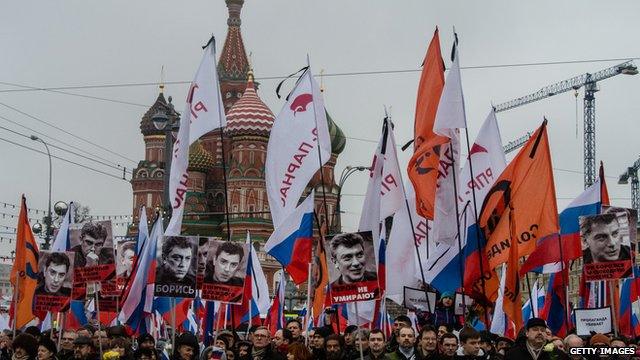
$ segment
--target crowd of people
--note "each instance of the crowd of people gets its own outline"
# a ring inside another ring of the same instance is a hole
[[[148,333],[132,337],[124,326],[101,327],[97,328],[88,325],[76,330],[64,330],[60,333],[48,331],[41,333],[37,327],[29,327],[22,331],[3,330],[0,334],[0,360],[101,360],[130,360],[313,360],[317,359],[338,360],[364,359],[369,360],[383,359],[391,360],[462,359],[547,360],[640,359],[640,350],[636,355],[637,343],[628,339],[604,334],[594,334],[586,338],[571,334],[563,339],[552,335],[544,320],[539,318],[530,318],[514,340],[464,326],[458,331],[447,325],[434,326],[426,325],[417,332],[407,316],[399,316],[393,321],[392,334],[388,337],[379,329],[360,328],[351,325],[341,334],[334,333],[332,326],[317,327],[305,332],[299,319],[290,319],[284,328],[276,331],[273,336],[269,328],[262,326],[254,326],[242,334],[227,330],[219,331],[207,347],[194,333],[186,332],[165,338],[156,339]],[[581,347],[626,349],[625,354],[605,355],[594,354],[584,355],[573,355],[571,349]]]

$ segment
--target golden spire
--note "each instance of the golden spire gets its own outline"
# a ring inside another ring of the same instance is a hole
[[[164,89],[165,85],[164,74],[164,65],[162,65],[161,70],[160,82],[159,85],[160,93],[163,94]]]
[[[253,82],[254,81],[254,77],[252,63],[252,52],[249,52],[248,60],[248,64],[249,70],[247,74],[247,81]]]

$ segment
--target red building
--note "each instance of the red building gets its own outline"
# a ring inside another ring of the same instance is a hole
[[[227,128],[207,134],[191,146],[189,160],[189,191],[187,197],[182,234],[227,237],[223,164],[223,154],[226,160],[227,192],[231,240],[244,241],[248,229],[257,248],[271,288],[274,274],[280,268],[279,264],[262,252],[263,245],[273,230],[265,187],[265,165],[267,146],[270,132],[275,116],[259,97],[242,39],[240,13],[245,0],[226,0],[229,16],[227,21],[228,31],[218,64],[221,93],[227,117]],[[172,105],[165,99],[162,87],[156,101],[143,116],[140,127],[145,143],[145,159],[140,161],[131,181],[133,190],[133,214],[136,219],[140,206],[145,205],[151,218],[154,209],[163,209],[165,171],[164,156],[165,132],[156,129],[151,119],[159,111],[167,111]],[[344,149],[346,140],[341,130],[327,114],[328,124],[332,142],[332,158],[322,169],[323,176],[318,172],[311,182],[308,190],[316,188],[316,209],[321,219],[327,218],[329,228],[333,233],[340,230],[339,216],[326,216],[322,202],[323,186],[327,201],[327,210],[330,215],[335,215],[338,189],[334,177],[334,169],[337,157]]]

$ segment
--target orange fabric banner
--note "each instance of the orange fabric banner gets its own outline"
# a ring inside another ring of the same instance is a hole
[[[408,175],[415,189],[417,213],[425,218],[434,219],[435,198],[441,145],[450,140],[446,137],[434,134],[433,127],[438,106],[444,85],[444,65],[441,54],[438,28],[436,29],[424,59],[423,68],[417,94],[414,128],[414,153],[408,165]]]
[[[559,232],[558,215],[548,138],[545,120],[496,181],[486,197],[481,209],[479,221],[487,239],[487,243],[484,250],[491,269],[508,261],[511,244],[517,244],[518,257],[528,256],[535,248],[537,239]],[[514,209],[515,229],[512,237],[509,228],[509,206]]]
[[[10,281],[14,289],[14,301],[11,302],[10,314],[11,321],[15,321],[15,326],[18,329],[24,326],[36,317],[33,311],[35,290],[37,285],[38,261],[38,247],[30,226],[27,213],[26,199],[23,194],[21,208],[18,221],[16,240],[15,260],[10,277]]]
[[[329,282],[329,275],[326,261],[325,250],[323,244],[323,234],[321,234],[318,240],[317,249],[313,262],[312,273],[312,284],[308,284],[308,286],[313,286],[313,302],[312,307],[314,320],[317,320],[320,315],[324,312],[325,307],[331,305],[327,300],[327,289]]]
[[[505,282],[503,304],[503,310],[509,319],[513,321],[515,325],[515,329],[520,329],[522,326],[522,306],[519,275],[519,250],[518,246],[509,247],[509,252]],[[516,231],[517,227],[515,219],[517,217],[517,213],[511,206],[509,209],[509,219],[510,239],[513,243],[517,237]]]

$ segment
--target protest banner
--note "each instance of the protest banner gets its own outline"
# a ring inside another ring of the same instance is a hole
[[[616,207],[612,206],[602,206],[602,213],[615,213],[620,223],[628,223],[628,233],[632,252],[636,251],[637,241],[637,227],[631,224],[638,224],[638,212],[636,209]]]
[[[454,314],[457,315],[464,315],[465,311],[464,306],[466,305],[467,308],[472,306],[474,301],[470,296],[466,295],[464,295],[464,303],[463,300],[463,296],[460,292],[455,294],[454,306],[455,306],[454,310]]]
[[[379,287],[377,275],[377,263],[375,257],[371,231],[339,234],[325,240],[326,257],[329,269],[330,287],[329,287],[331,303],[346,303],[356,301],[373,300],[379,298]]]
[[[429,291],[425,292],[425,290],[408,287],[405,286],[403,290],[404,296],[404,301],[403,305],[406,309],[414,311],[420,311],[432,313],[435,311],[435,306],[437,301],[435,292]],[[426,298],[428,293],[428,299]]]
[[[197,289],[201,291],[204,278],[205,272],[208,256],[214,240],[223,240],[219,237],[199,237],[198,260],[198,265],[197,269],[196,278]]]
[[[154,288],[155,296],[166,297],[173,297],[194,298],[196,290],[196,281],[198,238],[194,236],[163,236],[160,243],[157,248],[156,261],[157,265],[155,283]]]
[[[629,214],[623,211],[619,212],[613,211],[597,215],[583,216],[579,218],[583,255],[584,273],[586,281],[612,280],[630,277],[632,268],[629,223]]]
[[[210,246],[208,255],[207,255],[202,288],[202,298],[206,300],[211,300],[234,304],[241,304],[243,300],[244,286],[245,277],[247,269],[249,254],[248,244],[225,241],[218,239],[211,239],[209,242]]]
[[[612,321],[612,316],[611,307],[607,306],[608,307],[581,309],[576,309],[574,310],[576,322],[576,334],[579,336],[589,336],[593,333],[598,333],[605,334],[613,332]]]
[[[102,221],[88,222],[70,225],[69,234],[71,249],[74,253],[74,282],[80,284],[91,282],[108,280],[115,277],[115,259],[113,247],[112,225],[110,220]]]
[[[122,290],[132,273],[133,268],[132,268],[135,261],[136,253],[136,241],[122,241],[117,244],[116,249],[116,256],[117,260],[116,267],[116,279],[117,290]],[[104,285],[101,291],[105,291]]]
[[[35,293],[35,300],[34,309],[37,311],[49,311],[54,312],[61,311],[69,302],[72,294],[74,254],[73,252],[39,251],[39,258],[37,282]]]

